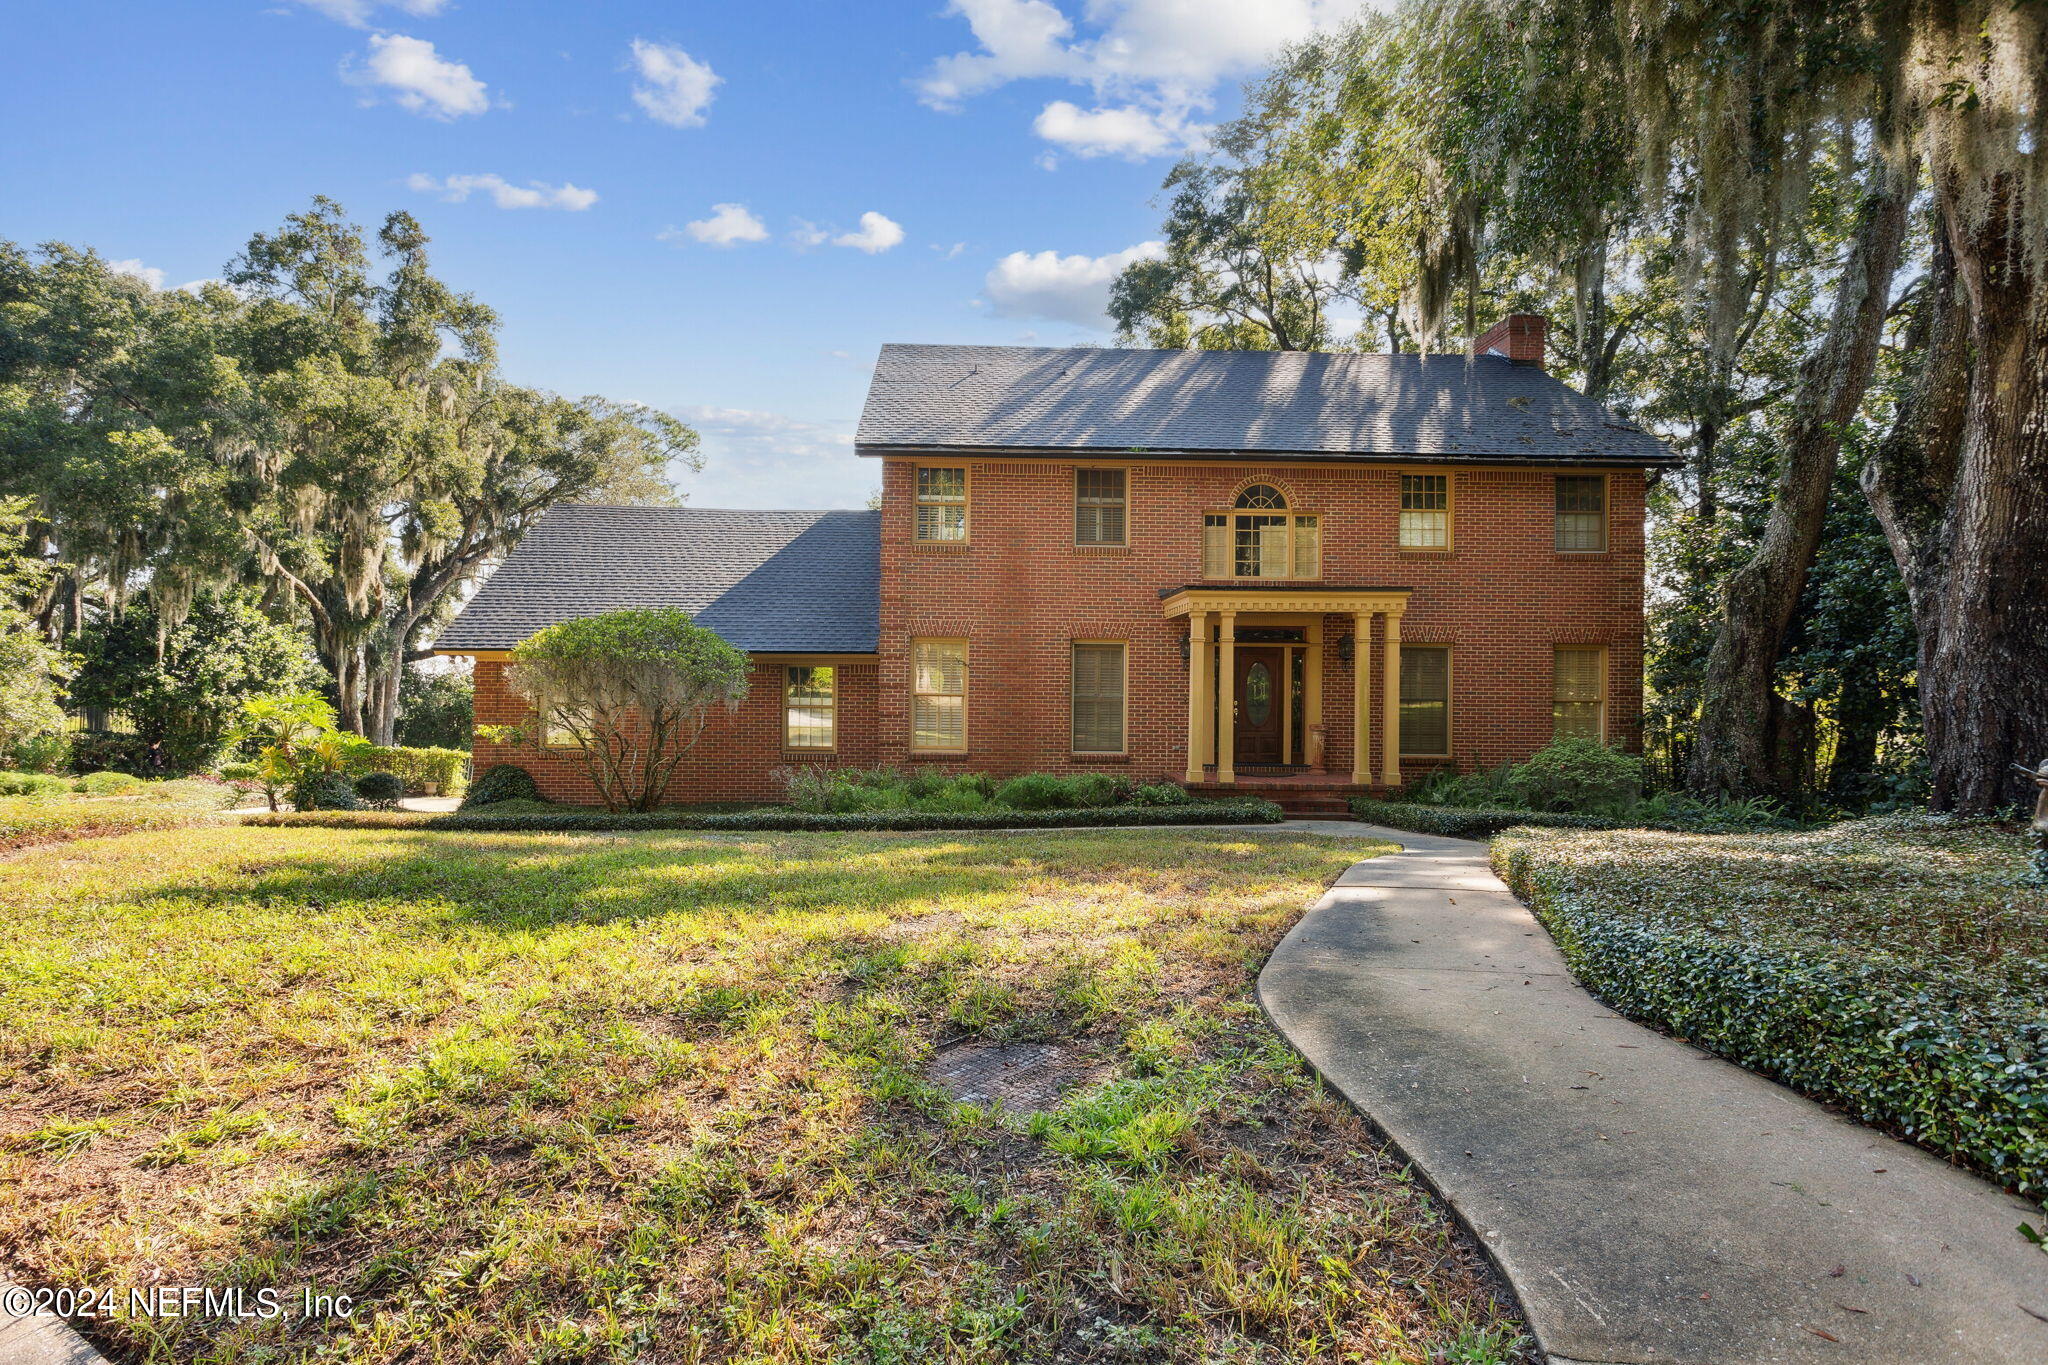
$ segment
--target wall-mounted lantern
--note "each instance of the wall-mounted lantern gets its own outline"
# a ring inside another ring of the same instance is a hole
[[[1342,662],[1349,663],[1353,661],[1355,653],[1355,640],[1352,634],[1346,633],[1337,643],[1336,648],[1337,656]]]

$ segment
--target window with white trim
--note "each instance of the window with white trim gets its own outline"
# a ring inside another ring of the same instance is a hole
[[[1446,550],[1450,543],[1450,499],[1449,476],[1439,474],[1412,475],[1400,475],[1400,505],[1398,531],[1398,547],[1405,550]]]
[[[1558,737],[1579,737],[1601,741],[1605,740],[1605,684],[1606,664],[1604,647],[1574,647],[1554,648],[1553,687],[1554,735]]]
[[[1400,653],[1400,688],[1399,751],[1403,756],[1440,757],[1450,753],[1450,651],[1447,646],[1402,645]]]
[[[1071,678],[1071,747],[1076,754],[1119,754],[1125,751],[1126,717],[1126,644],[1118,642],[1075,642],[1072,647]]]
[[[1586,476],[1556,476],[1555,481],[1555,549],[1560,552],[1581,553],[1604,552],[1607,548],[1607,481],[1602,475]]]
[[[931,752],[961,752],[967,748],[966,727],[968,642],[960,639],[919,639],[912,641],[912,749]]]
[[[919,466],[916,472],[916,515],[914,540],[926,543],[964,542],[967,538],[968,510],[968,474],[964,467]]]
[[[830,750],[836,748],[836,668],[828,665],[792,665],[785,668],[785,746],[792,749]]]
[[[1127,544],[1127,471],[1120,469],[1075,469],[1075,544],[1086,546],[1121,546]]]

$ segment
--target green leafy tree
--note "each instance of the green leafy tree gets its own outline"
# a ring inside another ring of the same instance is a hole
[[[701,735],[706,719],[715,709],[736,707],[749,690],[747,656],[676,608],[626,610],[562,622],[541,630],[515,648],[506,678],[514,691],[532,703],[542,725],[568,734],[608,810],[649,810],[658,804],[677,765]]]
[[[202,594],[173,625],[154,604],[94,623],[80,637],[81,668],[71,690],[75,704],[125,712],[159,768],[177,773],[205,769],[215,762],[234,735],[245,701],[259,696],[304,690],[318,685],[319,672],[301,630],[266,618],[246,593]]]
[[[412,747],[470,749],[474,735],[474,682],[472,670],[466,665],[429,672],[416,665],[407,668],[401,685],[400,714],[396,734],[398,744]]]
[[[0,499],[0,765],[40,764],[51,739],[62,735],[65,718],[60,704],[63,684],[72,671],[71,661],[48,644],[20,603],[37,597],[52,568],[25,548],[29,507],[24,499]]]

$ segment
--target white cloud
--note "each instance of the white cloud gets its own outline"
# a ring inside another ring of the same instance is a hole
[[[1083,155],[1155,156],[1181,151],[1200,141],[1190,115],[1211,105],[1217,83],[1262,69],[1285,47],[1347,23],[1366,10],[1387,8],[1391,0],[1086,0],[1080,12],[1090,31],[1081,35],[1073,19],[1048,0],[954,0],[950,11],[965,19],[979,47],[938,59],[917,84],[922,101],[937,109],[956,109],[964,98],[1017,80],[1054,79],[1090,88],[1098,105],[1087,113],[1063,100],[1047,107],[1036,122],[1039,133]]]
[[[443,119],[484,112],[490,105],[486,86],[464,64],[440,57],[431,42],[397,34],[371,34],[366,65],[359,70],[344,62],[344,79],[358,85],[382,87],[392,92],[391,96],[403,109]]]
[[[879,212],[869,211],[861,214],[859,230],[839,234],[831,239],[834,245],[852,248],[871,254],[879,254],[901,243],[905,234],[901,225]]]
[[[566,182],[556,187],[535,180],[523,186],[512,184],[496,174],[454,175],[439,180],[422,172],[408,177],[407,186],[415,192],[436,194],[448,202],[463,202],[473,193],[488,193],[497,207],[504,209],[544,208],[580,211],[590,208],[599,199],[597,193]]]
[[[672,408],[673,414],[700,432],[705,465],[702,473],[685,480],[691,504],[704,507],[801,508],[858,508],[863,506],[878,477],[872,463],[854,456],[851,423],[812,423],[772,412],[699,405]]]
[[[1047,105],[1034,122],[1033,129],[1039,137],[1081,157],[1115,155],[1134,160],[1197,148],[1205,143],[1205,130],[1182,119],[1133,106],[1099,107],[1085,111],[1064,99]]]
[[[1063,256],[1050,250],[1033,253],[1018,251],[1004,257],[985,275],[984,292],[992,311],[1000,316],[1054,320],[1096,330],[1108,330],[1106,310],[1110,282],[1133,261],[1162,258],[1164,243],[1149,240],[1116,253],[1093,257],[1076,254]]]
[[[148,266],[138,257],[120,260],[110,261],[106,264],[112,272],[131,276],[147,283],[151,289],[162,290],[166,278],[165,271],[160,268]]]
[[[831,238],[831,232],[808,220],[796,219],[788,239],[800,249],[821,246]]]
[[[708,64],[695,60],[680,47],[635,38],[631,45],[632,63],[642,82],[633,85],[633,100],[649,117],[676,128],[701,127],[706,121],[705,113],[721,80]]]
[[[688,222],[683,229],[668,228],[658,235],[660,240],[679,244],[686,236],[701,243],[724,247],[744,242],[758,242],[766,239],[768,234],[764,224],[741,203],[718,203],[708,218]]]
[[[300,4],[317,11],[332,19],[356,27],[367,27],[374,11],[380,7],[380,0],[295,0]],[[392,6],[417,17],[434,17],[446,6],[446,0],[389,0]]]

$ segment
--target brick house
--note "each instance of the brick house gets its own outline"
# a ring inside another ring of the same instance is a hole
[[[736,712],[715,718],[670,787],[671,801],[773,798],[776,769],[807,763],[1013,772],[1106,770],[1211,789],[1253,786],[1313,799],[1397,786],[1429,767],[1517,761],[1560,733],[1590,734],[1629,748],[1639,742],[1643,621],[1643,499],[1649,475],[1678,461],[1652,437],[1543,372],[1543,319],[1515,314],[1486,334],[1477,357],[890,345],[880,352],[855,451],[882,464],[881,510],[806,513],[564,505],[545,516],[436,643],[440,652],[475,656],[479,723],[529,720],[503,682],[506,652],[542,624],[628,605],[680,605],[753,658],[753,691]],[[477,742],[477,763],[519,762],[555,800],[593,800],[572,752]]]

